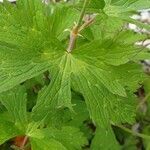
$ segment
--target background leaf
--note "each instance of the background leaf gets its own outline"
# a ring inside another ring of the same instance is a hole
[[[7,109],[9,113],[13,118],[15,124],[22,128],[26,128],[27,120],[27,115],[26,106],[27,102],[26,95],[27,97],[26,92],[26,91],[24,87],[23,86],[20,86],[16,87],[12,90],[5,92],[1,93],[0,96],[0,100],[2,103]]]
[[[21,135],[21,133],[17,127],[13,125],[15,124],[11,123],[13,122],[9,122],[1,119],[0,122],[0,132],[1,130],[0,135],[0,144],[2,144],[8,140],[18,135]]]
[[[32,150],[38,150],[36,149],[41,150],[46,150],[50,148],[52,149],[50,150],[67,150],[62,144],[57,141],[53,139],[45,139],[47,138],[44,139],[32,138],[30,139],[31,143]]]
[[[119,143],[116,141],[115,136],[111,127],[106,130],[102,128],[98,127],[97,127],[94,139],[92,141],[91,150],[101,150],[99,149],[108,150],[110,149],[115,150],[119,150],[120,148]]]

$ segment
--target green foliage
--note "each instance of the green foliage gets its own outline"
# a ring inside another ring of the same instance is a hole
[[[21,134],[21,131],[20,133],[19,129],[16,128],[12,122],[9,122],[1,119],[0,122],[1,135],[0,138],[0,144],[2,144],[11,138],[15,137],[16,136]]]
[[[1,101],[3,105],[7,108],[9,115],[11,115],[13,119],[13,120],[15,123],[16,124],[22,127],[22,126],[26,126],[27,121],[26,106],[26,96],[25,89],[22,87],[18,88],[20,87],[15,87],[13,90],[5,92],[3,92],[0,96]]]
[[[143,2],[140,0],[134,0],[130,1],[124,0],[95,0],[87,1],[87,8],[86,12],[82,9],[83,1],[72,3],[54,3],[45,4],[40,0],[18,0],[16,6],[5,1],[0,7],[0,94],[0,101],[3,109],[0,116],[7,116],[8,120],[3,117],[0,121],[0,126],[2,133],[0,136],[0,145],[12,138],[19,136],[26,136],[31,146],[32,150],[45,150],[49,149],[56,150],[79,150],[88,145],[92,150],[107,149],[119,150],[120,146],[111,125],[118,125],[122,123],[132,124],[135,122],[137,98],[134,93],[140,86],[146,77],[138,61],[142,59],[145,52],[142,47],[135,45],[135,42],[145,39],[145,35],[137,34],[125,28],[125,24],[134,21],[129,17],[139,9],[146,8],[149,4],[149,0]],[[84,22],[82,16],[85,13],[92,14],[92,22]],[[87,121],[93,125],[92,133],[84,133],[90,130]],[[70,44],[74,50],[68,51],[67,46]],[[90,137],[91,145],[87,141]],[[33,99],[37,102],[34,106]],[[80,33],[83,37],[78,37]],[[89,134],[89,138],[84,136]],[[70,34],[67,30],[71,30]],[[76,26],[79,17],[79,22]],[[81,24],[83,26],[77,27]],[[30,107],[26,105],[29,103]],[[39,85],[38,89],[35,88]]]
[[[111,128],[109,126],[107,130],[103,130],[103,128],[99,128],[101,127],[97,128],[95,137],[94,138],[92,142],[91,149],[97,150],[102,149],[104,150],[113,149],[113,150],[121,148],[119,146],[119,145],[116,140],[113,132]]]

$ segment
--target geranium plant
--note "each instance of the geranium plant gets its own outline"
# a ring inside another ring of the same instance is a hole
[[[45,3],[40,0],[18,0],[15,5],[5,1],[0,4],[0,100],[1,104],[0,123],[0,144],[4,144],[9,140],[10,147],[15,149],[50,150],[77,150],[89,148],[92,150],[116,150],[121,149],[121,145],[117,139],[115,128],[130,130],[121,124],[134,124],[136,116],[136,110],[138,103],[135,93],[147,77],[143,71],[139,61],[150,57],[145,48],[135,44],[137,41],[141,41],[147,38],[147,35],[139,34],[129,30],[126,26],[129,23],[133,23],[140,27],[149,30],[149,26],[131,18],[131,16],[141,9],[150,7],[150,0],[86,0],[63,2],[49,2]],[[134,134],[138,136],[148,136],[138,133]]]

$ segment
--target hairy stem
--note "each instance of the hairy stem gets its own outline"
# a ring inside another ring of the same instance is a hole
[[[138,105],[136,109],[137,110],[147,101],[150,96],[150,93],[148,93],[142,100]]]
[[[85,13],[86,7],[88,3],[88,0],[84,0],[83,9],[82,7],[81,13],[79,19],[77,23],[77,26],[75,26],[79,29],[82,23],[83,18]]]
[[[131,134],[134,136],[140,137],[141,138],[150,140],[150,136],[136,132],[121,125],[116,125],[114,126],[118,127]]]
[[[20,147],[21,150],[22,150],[26,149],[24,148],[28,140],[28,138],[29,137],[25,136]]]
[[[79,32],[80,32],[84,29],[91,25],[94,21],[95,17],[92,18],[86,22],[80,27]]]
[[[88,0],[84,0],[83,9],[82,7],[81,13],[79,19],[77,23],[77,25],[75,25],[75,28],[74,26],[70,34],[70,38],[69,45],[67,49],[67,52],[70,53],[74,48],[76,41],[80,28],[82,24],[82,22],[85,12],[86,7],[88,3]]]

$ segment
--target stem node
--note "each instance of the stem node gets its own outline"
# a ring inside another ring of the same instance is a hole
[[[88,4],[88,0],[84,0],[83,8],[82,8],[80,16],[76,26],[74,27],[73,28],[70,34],[70,38],[69,45],[67,49],[67,52],[70,53],[71,53],[75,46],[76,40],[78,35],[80,31],[80,26],[81,28],[83,18],[85,13],[86,5]]]

